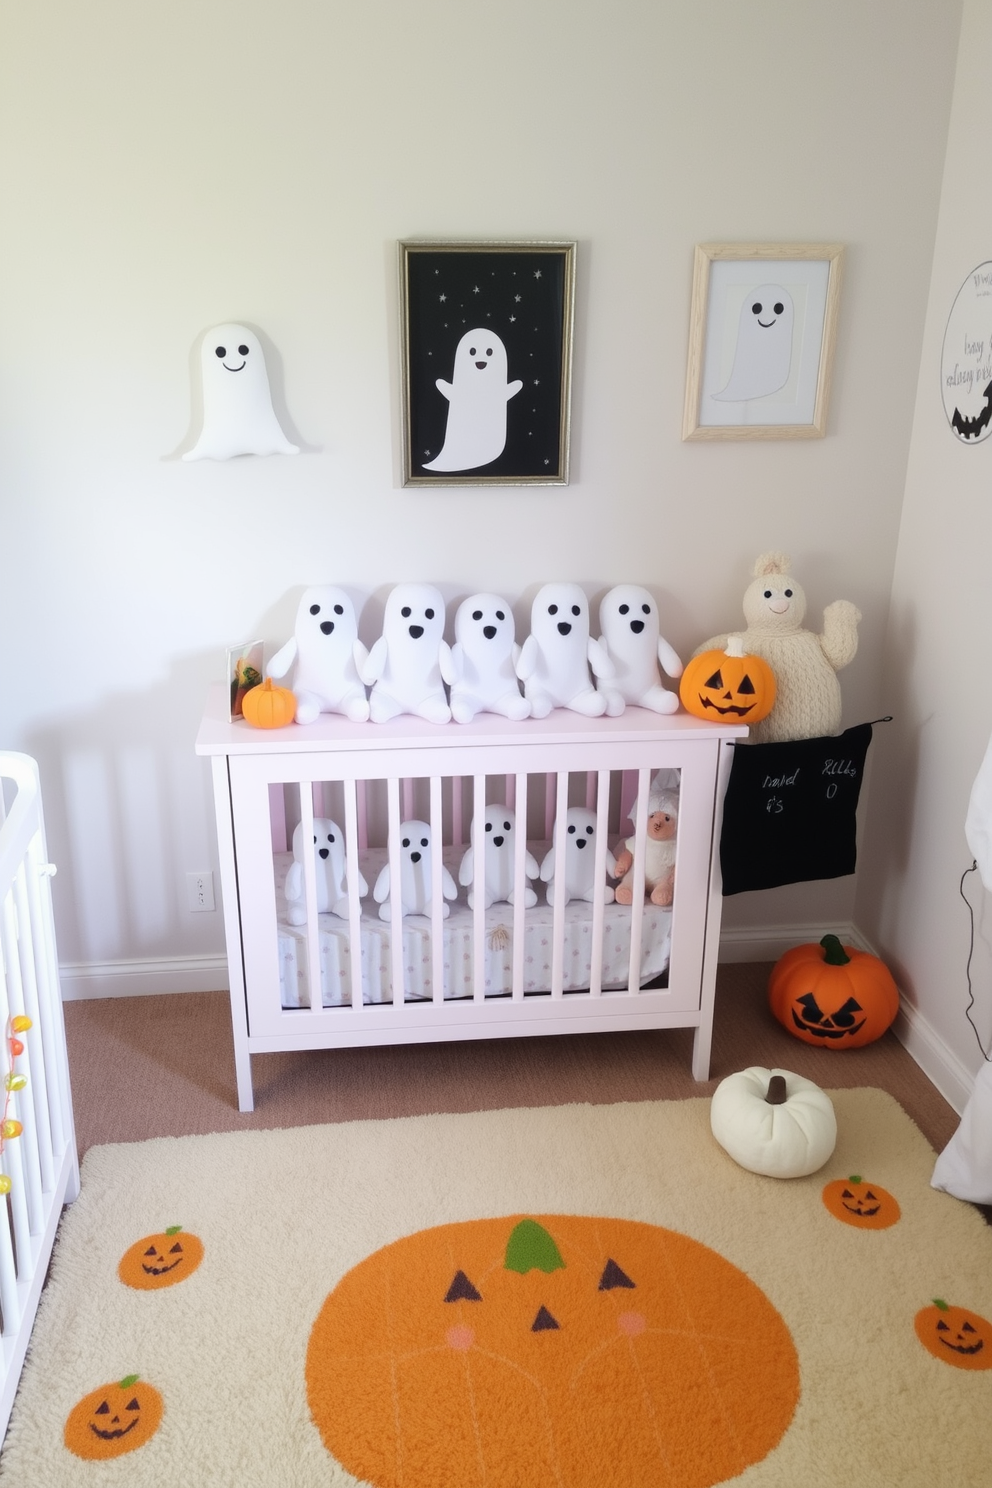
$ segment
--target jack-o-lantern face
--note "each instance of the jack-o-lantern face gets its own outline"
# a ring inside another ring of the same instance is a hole
[[[918,1337],[925,1348],[936,1357],[956,1367],[971,1370],[992,1370],[992,1324],[985,1317],[960,1306],[953,1306],[938,1298],[929,1306],[922,1309],[915,1315],[914,1326]]]
[[[898,1222],[901,1216],[899,1204],[892,1194],[879,1185],[865,1182],[859,1174],[848,1178],[834,1180],[827,1184],[822,1192],[823,1203],[834,1217],[857,1228],[876,1230],[888,1228]]]
[[[144,1444],[157,1430],[163,1416],[163,1399],[160,1392],[134,1375],[129,1375],[119,1382],[108,1383],[91,1392],[76,1404],[66,1420],[64,1431],[64,1445],[78,1457],[90,1460],[102,1460],[119,1456]]]
[[[857,1049],[879,1038],[893,1023],[899,1008],[899,993],[892,975],[880,959],[850,946],[843,946],[835,935],[826,935],[821,941],[792,948],[777,961],[769,981],[769,1006],[774,1015],[790,1033],[805,1043],[828,1050]]]
[[[324,1303],[311,1331],[306,1360],[307,1395],[313,1419],[329,1452],[354,1476],[382,1488],[429,1483],[432,1488],[466,1488],[470,1484],[568,1484],[570,1488],[667,1483],[696,1488],[737,1477],[776,1446],[792,1417],[799,1391],[798,1358],[785,1323],[758,1286],[723,1257],[684,1234],[629,1220],[558,1215],[466,1221],[414,1233],[372,1254],[344,1276]],[[364,1389],[342,1409],[342,1371],[362,1378]],[[625,1402],[622,1429],[616,1421],[616,1401]]]
[[[727,649],[706,651],[691,659],[683,671],[679,688],[680,698],[687,711],[700,718],[732,722],[755,723],[766,717],[774,705],[776,693],[775,679],[771,667],[760,657],[744,653],[740,636],[730,636],[727,642]]]
[[[152,1290],[170,1286],[182,1280],[198,1267],[204,1256],[203,1242],[197,1236],[183,1232],[181,1226],[175,1225],[160,1233],[144,1237],[129,1248],[119,1262],[118,1273],[122,1282],[135,1289]]]

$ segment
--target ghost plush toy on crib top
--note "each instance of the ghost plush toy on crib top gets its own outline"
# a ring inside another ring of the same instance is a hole
[[[748,743],[768,743],[815,738],[840,732],[843,703],[836,672],[848,664],[856,654],[861,613],[851,601],[838,600],[825,607],[822,635],[801,628],[807,605],[804,590],[790,574],[790,560],[782,553],[772,552],[761,555],[754,565],[754,579],[745,592],[743,607],[748,628],[741,633],[745,652],[762,657],[774,671],[776,686],[775,702],[769,714],[750,728]],[[725,648],[728,633],[721,633],[696,648],[694,656],[706,650]]]
[[[517,721],[530,716],[530,704],[521,694],[515,667],[521,649],[515,642],[515,627],[511,607],[498,595],[481,593],[466,599],[458,608],[455,619],[455,643],[451,650],[454,680],[451,685],[450,704],[452,716],[459,723],[468,723],[480,712],[491,712]]]
[[[660,634],[657,605],[649,591],[638,586],[623,584],[612,588],[602,600],[599,611],[601,642],[614,669],[613,677],[600,683],[600,689],[607,703],[607,712],[611,717],[622,713],[626,704],[638,705],[660,714],[674,713],[679,705],[678,695],[666,689],[661,682],[659,663],[669,677],[677,680],[683,669],[680,657]]]
[[[419,820],[410,820],[400,825],[400,902],[402,915],[430,915],[432,911],[432,859],[431,832],[429,824]],[[391,870],[388,861],[380,872],[373,890],[373,897],[380,906],[379,917],[388,921],[391,917]],[[447,917],[449,912],[448,904],[442,901],[457,898],[457,887],[450,872],[441,865],[442,916]]]
[[[530,632],[521,649],[516,667],[534,718],[543,719],[556,707],[567,708],[589,717],[601,717],[607,710],[606,697],[596,689],[590,676],[590,666],[596,677],[612,678],[613,667],[604,647],[590,636],[588,602],[580,586],[569,583],[550,583],[541,588],[533,601]]]
[[[331,586],[313,586],[304,591],[297,610],[294,635],[271,659],[265,669],[267,676],[281,679],[295,662],[293,692],[296,699],[296,723],[311,724],[322,713],[341,713],[357,723],[369,718],[369,704],[359,670],[367,662],[367,652],[357,637],[357,622],[352,602],[344,590]]]
[[[596,814],[590,809],[572,806],[565,813],[565,869],[564,904],[573,899],[592,901],[596,893]],[[553,845],[541,864],[540,878],[547,883],[547,903],[554,906],[558,888],[555,873],[555,861],[560,825],[556,819],[553,835]],[[612,878],[616,877],[616,863],[612,852],[607,848],[605,860],[605,873]],[[604,903],[613,903],[614,889],[607,884],[603,890]]]
[[[349,914],[344,837],[339,826],[332,819],[314,818],[312,851],[315,870],[316,908],[318,913],[331,913],[347,920]],[[289,924],[303,925],[307,918],[304,866],[304,830],[301,822],[295,827],[292,846],[294,862],[289,867],[284,888]],[[359,895],[364,896],[368,891],[368,885],[359,872]]]
[[[496,902],[514,903],[514,877],[516,827],[514,811],[502,804],[491,804],[486,806],[483,824],[484,848],[483,887],[485,908]],[[473,818],[471,830],[471,845],[463,855],[459,869],[459,884],[469,887],[468,904],[474,908],[475,898],[474,884],[476,837],[476,824]],[[524,879],[536,879],[539,874],[538,863],[529,851],[524,856]],[[525,882],[524,907],[532,907],[537,901],[536,892]]]
[[[678,790],[660,789],[653,785],[649,791],[642,888],[649,891],[651,904],[667,907],[673,903],[679,804]],[[616,902],[625,905],[632,904],[635,890],[634,867],[635,836],[627,838],[622,849],[616,856],[616,876],[624,880],[616,889]],[[636,813],[636,804],[632,809],[632,818]]]
[[[205,333],[200,350],[203,405],[203,427],[195,446],[183,455],[185,462],[208,458],[222,460],[241,455],[298,454],[299,448],[288,440],[279,424],[272,405],[270,388],[261,344],[254,332],[239,324],[223,324]]]
[[[454,677],[449,646],[444,640],[445,604],[440,592],[432,586],[421,584],[399,584],[392,589],[386,600],[382,634],[374,644],[361,671],[362,680],[370,686],[370,718],[380,724],[402,714],[416,715],[434,723],[447,723],[452,716],[443,684],[452,682]]]

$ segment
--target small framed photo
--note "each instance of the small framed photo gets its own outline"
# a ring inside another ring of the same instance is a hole
[[[230,722],[243,717],[243,701],[245,694],[263,680],[263,641],[254,641],[227,648],[227,670],[230,704]]]
[[[400,270],[403,485],[408,486],[567,485],[575,257],[575,242],[456,242],[423,240],[400,242]]]
[[[825,435],[844,247],[838,244],[705,243],[695,247],[683,440],[774,439],[820,438]]]

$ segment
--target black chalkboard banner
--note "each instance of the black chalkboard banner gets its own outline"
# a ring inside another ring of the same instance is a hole
[[[871,723],[855,726],[838,735],[793,742],[736,746],[724,806],[720,853],[724,895],[817,879],[836,878],[856,871],[856,812],[872,730]]]

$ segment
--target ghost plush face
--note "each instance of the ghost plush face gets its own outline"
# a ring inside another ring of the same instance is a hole
[[[258,336],[245,326],[229,323],[214,327],[204,335],[200,350],[203,402],[203,429],[194,447],[182,457],[187,461],[209,458],[225,459],[244,454],[266,455],[275,453],[296,454],[300,450],[287,439],[277,420],[273,407],[263,351]]]
[[[369,708],[365,688],[359,676],[358,665],[366,660],[365,648],[358,642],[356,617],[352,601],[345,591],[334,586],[325,585],[306,588],[299,603],[293,638],[273,656],[266,669],[267,675],[279,678],[286,674],[295,660],[293,691],[297,699],[296,722],[303,724],[311,723],[322,712],[341,713],[358,722],[368,720]]]
[[[433,586],[418,584],[401,584],[394,587],[387,598],[384,614],[382,635],[372,648],[362,672],[363,681],[371,685],[370,716],[373,722],[385,722],[399,714],[415,714],[435,723],[449,722],[451,715],[443,683],[453,680],[450,648],[444,640],[445,606],[442,594]]]
[[[400,911],[402,915],[430,915],[432,911],[432,842],[430,824],[420,820],[409,820],[400,825]],[[373,890],[373,897],[380,906],[379,915],[382,920],[391,920],[392,881],[391,866],[387,861],[380,873]],[[441,865],[442,917],[449,914],[448,904],[442,901],[457,898],[457,888],[449,871]]]
[[[530,633],[521,651],[517,669],[534,717],[543,718],[555,707],[565,707],[589,716],[601,716],[606,710],[606,700],[593,686],[590,671],[591,663],[599,675],[610,668],[604,649],[590,638],[588,603],[584,592],[577,584],[551,582],[540,589],[532,604]]]
[[[672,713],[678,709],[678,696],[662,687],[659,665],[673,678],[681,675],[682,663],[668,642],[660,635],[657,604],[649,591],[639,586],[624,583],[611,589],[601,603],[599,611],[601,638],[614,669],[613,678],[600,684],[600,690],[607,699],[607,711],[612,717],[622,711],[625,704],[640,705],[658,713]]]
[[[515,626],[512,610],[502,596],[481,592],[462,602],[455,616],[455,643],[452,654],[454,678],[451,690],[451,712],[457,723],[468,723],[480,712],[493,712],[515,720],[529,717],[530,705],[520,692],[514,665],[520,651],[515,642]]]
[[[781,390],[789,380],[792,360],[794,309],[792,297],[782,285],[763,284],[748,292],[741,307],[733,366],[729,381],[723,389],[711,395],[719,401],[744,401],[767,396]]]
[[[514,812],[503,804],[491,804],[486,807],[482,824],[483,878],[484,907],[499,902],[515,903],[514,867],[515,861],[516,824]],[[462,858],[459,870],[459,884],[469,887],[468,901],[470,908],[475,906],[474,882],[476,855],[479,849],[477,822],[473,819],[471,830],[471,845]],[[528,851],[524,859],[524,905],[529,908],[536,903],[536,893],[526,883],[526,879],[538,877],[539,869],[536,861]]]
[[[780,635],[795,633],[801,628],[806,611],[806,597],[803,589],[786,570],[789,561],[782,555],[777,561],[776,570],[760,574],[752,581],[745,593],[743,605],[749,633]]]
[[[560,832],[565,834],[565,865],[564,902],[574,899],[589,901],[595,898],[597,881],[595,864],[597,827],[595,812],[583,807],[568,807],[563,822],[556,819],[553,836],[553,845],[541,864],[540,878],[547,883],[547,901],[553,906],[560,892],[555,870],[556,853]],[[605,858],[606,873],[611,877],[615,876],[615,858],[608,848]],[[604,903],[614,902],[614,890],[605,884],[602,889]]]

